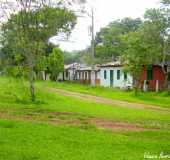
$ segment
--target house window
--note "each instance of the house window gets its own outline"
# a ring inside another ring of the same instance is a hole
[[[124,80],[127,80],[127,73],[124,72]]]
[[[104,70],[104,79],[107,79],[107,72],[108,71]]]
[[[117,70],[117,80],[120,80],[120,70]]]
[[[147,80],[153,80],[153,70],[152,65],[148,65],[147,68]]]

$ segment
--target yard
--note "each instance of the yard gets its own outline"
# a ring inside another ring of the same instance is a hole
[[[67,83],[36,82],[37,101],[34,103],[30,102],[28,95],[27,82],[10,78],[0,77],[0,160],[52,160],[56,159],[69,160],[133,160],[143,160],[145,155],[158,155],[162,153],[165,157],[170,154],[170,97],[165,93],[140,93],[136,98],[133,92],[127,92],[116,89],[101,88],[101,87],[94,88],[89,86],[85,86],[77,84]]]

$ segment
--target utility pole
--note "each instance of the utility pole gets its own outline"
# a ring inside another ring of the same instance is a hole
[[[85,11],[84,14],[88,16],[91,20],[90,30],[91,42],[91,63],[92,61],[91,66],[92,67],[91,74],[91,84],[92,86],[96,86],[96,80],[95,65],[95,39],[94,24],[94,10],[92,6],[91,9],[91,13],[89,13]],[[83,15],[78,15],[78,17],[86,17]]]
[[[95,61],[94,63],[95,59],[95,45],[94,30],[94,11],[92,7],[91,12],[91,16],[92,22],[91,26],[92,24],[91,29],[91,37],[92,35],[91,40],[92,38],[91,45],[91,50],[92,54],[91,52],[92,60],[92,64],[91,79],[91,85],[94,86],[96,85],[96,81],[95,66]]]
[[[93,64],[94,64],[95,50],[95,45],[94,32],[94,12],[92,8],[92,54]]]

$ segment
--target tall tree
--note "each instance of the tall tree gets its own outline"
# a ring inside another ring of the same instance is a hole
[[[58,8],[47,4],[47,1],[42,0],[27,0],[25,1],[21,0],[17,1],[21,7],[17,14],[11,14],[7,22],[3,24],[1,28],[3,32],[3,41],[2,45],[5,47],[10,48],[11,52],[9,53],[12,58],[13,64],[15,64],[15,55],[19,54],[21,58],[21,63],[18,64],[23,65],[28,68],[29,72],[29,78],[31,98],[34,102],[35,98],[34,77],[34,70],[37,62],[39,58],[39,56],[43,54],[44,50],[43,51],[44,46],[48,41],[51,36],[56,35],[60,32],[70,33],[71,30],[74,26],[76,22],[76,17],[73,12],[70,11],[65,8],[58,7]],[[58,1],[57,7],[62,5],[64,1]]]
[[[137,93],[139,85],[142,68],[142,65],[149,64],[150,64],[151,58],[150,60],[150,56],[147,52],[147,48],[143,43],[142,38],[143,40],[143,34],[141,30],[138,31],[132,32],[131,32],[127,34],[122,36],[121,39],[121,43],[122,43],[124,48],[124,52],[122,54],[121,58],[123,62],[125,65],[125,70],[131,73],[134,79],[134,83],[135,95],[137,95]]]
[[[103,59],[105,61],[109,60],[113,57],[115,57],[120,56],[121,52],[122,52],[120,40],[120,36],[125,34],[131,32],[135,31],[141,26],[142,22],[139,18],[135,19],[127,18],[123,18],[125,19],[114,21],[108,25],[108,26],[101,29],[100,32],[97,33],[95,41],[96,43],[96,57],[100,58],[102,63]]]

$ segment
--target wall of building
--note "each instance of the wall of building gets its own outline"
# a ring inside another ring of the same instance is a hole
[[[97,77],[95,77],[96,81],[95,82],[96,86],[100,86],[100,71],[97,71],[95,76]]]
[[[100,73],[100,82],[101,86],[107,87],[111,87],[110,80],[111,76],[110,78],[110,70],[113,70],[113,84],[112,88],[113,87],[125,88],[129,86],[130,87],[132,87],[133,81],[133,79],[131,75],[129,74],[127,74],[127,80],[124,79],[124,75],[123,68],[121,67],[102,67]],[[117,76],[117,70],[120,70],[120,78],[118,81]],[[106,71],[107,75],[106,80],[104,77],[104,71]]]
[[[58,81],[64,81],[64,72],[60,72],[62,73],[59,73],[58,77]]]
[[[80,71],[76,71],[76,81],[80,83],[87,84],[91,84],[92,80],[92,77],[95,77],[95,84],[99,86],[100,84],[100,71],[96,71],[94,75],[94,72],[92,72],[88,70],[87,71],[85,70],[78,70]]]
[[[157,65],[154,65],[152,69],[153,74],[153,78],[152,80],[148,80],[148,85],[147,89],[153,91],[157,90],[156,89],[156,83],[159,83],[159,90],[163,89],[164,88],[165,76],[163,72],[161,67]],[[144,89],[144,85],[146,82],[144,81],[147,81],[147,67],[145,66],[143,66],[141,77],[141,84],[140,82],[141,86],[141,89]]]
[[[76,81],[83,84],[90,84],[90,77],[91,79],[90,75],[91,77],[90,73],[92,72],[89,71],[80,70],[76,71]]]
[[[71,69],[67,69],[69,70],[65,70],[65,71],[60,73],[58,77],[58,81],[73,81],[74,79],[75,77],[76,79],[75,74],[75,70]]]
[[[75,70],[71,69],[67,69],[69,70],[65,70],[64,73],[64,80],[69,81],[73,81],[74,79]]]

